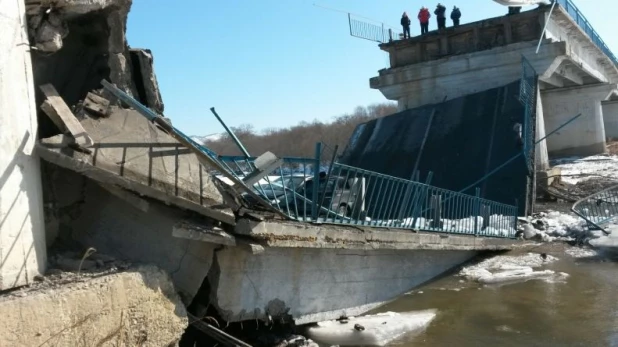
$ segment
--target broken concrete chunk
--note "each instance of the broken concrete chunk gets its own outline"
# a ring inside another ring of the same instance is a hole
[[[43,20],[36,18],[29,23],[32,30],[36,32],[34,39],[36,48],[44,52],[51,53],[56,52],[63,47],[63,40],[69,33],[68,28],[60,16],[52,12],[46,20]],[[34,23],[37,26],[33,26]]]
[[[47,98],[47,103],[41,106],[44,112],[51,118],[54,123],[62,123],[63,127],[67,129],[72,134],[75,139],[77,144],[85,148],[93,146],[94,142],[87,133],[79,121],[71,111],[68,106],[60,96],[52,84],[46,84],[39,87]]]
[[[110,101],[99,96],[93,93],[89,92],[86,97],[83,103],[83,107],[87,110],[94,113],[99,116],[104,117],[109,117],[109,111]]]

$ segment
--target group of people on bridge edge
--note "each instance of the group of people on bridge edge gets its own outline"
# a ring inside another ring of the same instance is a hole
[[[422,7],[418,14],[418,18],[421,28],[421,35],[428,33],[429,21],[431,17],[431,14],[428,8]],[[446,28],[446,14],[447,8],[439,2],[434,12],[435,16],[436,14],[438,30]],[[401,19],[401,24],[403,28],[404,39],[411,37],[410,32],[411,19],[409,17],[406,12],[404,12]],[[450,17],[455,27],[459,26],[461,15],[460,9],[456,6],[454,6],[451,12]]]

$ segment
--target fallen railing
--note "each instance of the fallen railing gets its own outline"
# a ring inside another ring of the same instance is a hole
[[[498,203],[480,198],[480,189],[476,189],[476,197],[435,187],[429,185],[432,174],[428,174],[427,183],[403,179],[345,165],[335,162],[336,150],[330,159],[322,160],[322,144],[316,144],[315,158],[276,158],[269,152],[257,158],[246,155],[233,157],[219,156],[213,151],[196,142],[152,111],[121,90],[106,81],[101,81],[104,88],[162,129],[192,151],[207,169],[218,171],[228,182],[237,197],[242,197],[250,206],[265,209],[287,219],[293,219],[303,222],[324,223],[427,231],[507,238],[515,238],[518,207]],[[249,173],[242,177],[238,173]]]
[[[446,233],[508,238],[515,237],[518,210],[516,206],[503,204],[481,198],[479,189],[474,196],[435,187],[428,184],[431,177],[431,172],[427,183],[403,179],[334,162],[327,166],[328,170],[317,172],[314,168],[322,167],[320,157],[314,158],[283,158],[283,164],[253,188],[276,208],[295,220],[306,222],[439,232]],[[251,166],[251,162],[256,159],[239,156],[220,156],[219,160],[231,170],[242,171]]]
[[[574,204],[571,210],[586,221],[589,229],[596,230],[601,230],[606,234],[610,234],[610,231],[606,227],[609,223],[618,218],[618,186],[614,186],[593,194],[578,201]]]

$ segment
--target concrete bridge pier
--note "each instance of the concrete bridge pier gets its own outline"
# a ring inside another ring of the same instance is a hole
[[[2,34],[0,38],[0,61],[0,128],[2,132],[0,136],[0,290],[5,290],[31,283],[35,277],[45,271],[46,261],[46,243],[43,219],[42,191],[38,156],[33,151],[37,135],[37,122],[31,61],[24,1],[0,1],[0,26]]]
[[[618,139],[618,100],[611,100],[602,102],[602,108],[606,139]]]
[[[606,152],[606,135],[602,102],[618,96],[617,86],[613,84],[598,84],[541,91],[542,106],[546,129],[555,129],[577,114],[582,113],[581,117],[572,124],[547,139],[547,147],[550,157],[581,156],[593,155]]]

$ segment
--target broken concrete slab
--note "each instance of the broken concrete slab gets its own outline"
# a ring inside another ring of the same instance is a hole
[[[193,220],[183,220],[174,225],[172,235],[178,238],[182,238],[190,240],[206,242],[231,246],[236,246],[236,242],[235,237],[227,233],[218,227],[210,226],[204,224]]]
[[[194,241],[173,236],[174,226],[180,221],[188,218],[192,213],[171,206],[167,206],[157,201],[151,201],[148,213],[134,208],[125,200],[117,197],[90,180],[86,180],[85,187],[76,187],[83,191],[84,200],[70,218],[63,218],[69,234],[65,236],[86,248],[92,247],[97,250],[92,259],[96,259],[96,254],[105,254],[124,261],[153,264],[169,273],[177,290],[181,292],[185,303],[189,304],[200,288],[212,264],[215,249],[222,246],[214,243]]]
[[[158,187],[155,180],[151,182],[153,186],[137,181],[132,180],[114,173],[117,168],[117,166],[102,159],[97,160],[97,166],[93,166],[93,157],[72,149],[63,147],[69,140],[62,136],[46,139],[44,144],[39,143],[35,146],[38,154],[43,160],[81,174],[93,180],[106,184],[112,184],[137,193],[160,201],[164,203],[199,213],[204,216],[212,218],[231,225],[235,224],[235,218],[231,211],[224,209],[214,209],[203,200],[204,206],[184,198],[170,194],[165,190]]]
[[[98,184],[104,189],[116,196],[124,200],[134,207],[144,212],[148,212],[150,204],[146,200],[141,198],[135,194],[121,188],[112,185],[106,184],[102,184]]]
[[[208,276],[211,287],[211,302],[225,321],[232,322],[257,319],[270,320],[293,320],[298,325],[362,314],[378,307],[417,286],[474,257],[477,253],[473,251],[393,250],[373,250],[265,247],[265,252],[256,255],[236,247],[223,249],[215,254],[217,260]]]
[[[524,245],[521,240],[492,238],[423,232],[417,232],[389,229],[377,229],[328,225],[314,225],[305,223],[270,221],[258,222],[241,217],[237,222],[235,229],[236,234],[248,236],[261,241],[271,247],[294,248],[341,248],[359,250],[375,250],[379,249],[400,250],[460,250],[483,251],[496,251],[509,250]]]
[[[167,202],[172,202],[228,224],[234,224],[235,220],[231,210],[224,205],[223,198],[215,184],[214,179],[202,166],[193,154],[185,152],[181,144],[133,110],[128,110],[114,107],[108,118],[93,118],[88,116],[80,123],[96,143],[93,155],[89,156],[75,151],[68,151],[58,147],[67,143],[66,139],[57,136],[43,140],[42,157],[54,163],[61,161],[63,167],[79,170],[90,177],[103,183],[112,183],[142,194]],[[105,172],[90,172],[81,164],[55,155],[64,153],[80,162],[102,169],[118,177],[111,177]],[[128,181],[132,183],[127,187]]]
[[[51,284],[23,292],[13,292],[0,298],[0,346],[42,346],[47,344],[57,346],[75,346],[79,345],[106,346],[110,343],[127,346],[168,346],[177,343],[188,324],[187,313],[167,274],[154,266],[144,266],[124,272],[108,274],[97,277],[86,277],[74,283],[56,286]]]

